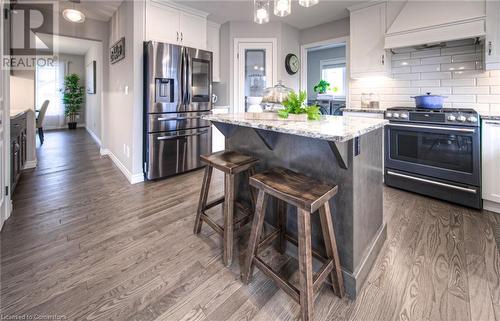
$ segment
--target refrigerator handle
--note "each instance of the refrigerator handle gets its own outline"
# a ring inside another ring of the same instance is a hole
[[[181,105],[185,105],[186,101],[186,75],[185,68],[186,70],[185,53],[185,49],[183,46],[181,49],[181,82],[180,87],[181,97]]]
[[[186,88],[187,96],[186,105],[189,106],[191,102],[192,96],[192,60],[190,55],[188,51],[186,49]]]

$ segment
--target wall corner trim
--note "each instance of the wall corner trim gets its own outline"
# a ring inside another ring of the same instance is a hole
[[[101,156],[108,156],[113,162],[120,170],[131,184],[135,184],[141,182],[145,181],[144,180],[143,174],[141,173],[132,174],[109,149],[101,147],[100,152]]]

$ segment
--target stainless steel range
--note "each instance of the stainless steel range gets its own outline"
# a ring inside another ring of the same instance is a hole
[[[165,43],[151,42],[144,42],[144,169],[144,175],[147,180],[162,178],[185,172],[202,166],[199,158],[200,154],[207,154],[211,152],[212,137],[211,122],[201,119],[202,115],[209,114],[212,107],[212,53],[207,51]]]
[[[427,195],[474,208],[482,208],[481,192],[480,125],[478,113],[471,109],[446,109],[432,110],[401,107],[388,108],[384,117],[390,121],[385,130],[385,181],[387,185]]]

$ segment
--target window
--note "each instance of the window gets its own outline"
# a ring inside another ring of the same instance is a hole
[[[321,78],[331,84],[327,94],[333,95],[337,97],[345,98],[346,94],[346,64],[345,59],[329,59],[327,60],[321,60],[320,63],[321,74]]]

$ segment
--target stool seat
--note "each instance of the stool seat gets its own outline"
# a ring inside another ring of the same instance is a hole
[[[284,201],[289,204],[305,210],[311,213],[319,209],[323,204],[334,196],[338,192],[338,188],[335,184],[333,186],[321,183],[314,179],[302,174],[283,168],[274,168],[255,175],[250,178],[250,185]]]
[[[237,152],[229,150],[225,150],[208,155],[200,155],[201,160],[209,165],[214,167],[228,174],[236,174],[247,170],[251,167],[255,165],[259,160],[257,158],[250,156]]]

